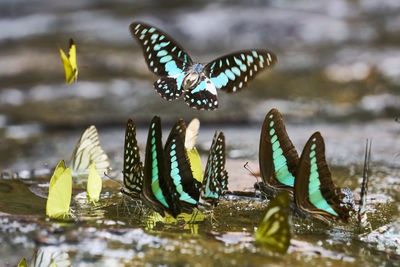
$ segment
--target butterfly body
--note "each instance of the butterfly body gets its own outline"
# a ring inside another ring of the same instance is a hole
[[[185,102],[191,107],[196,109],[213,110],[218,108],[217,91],[222,90],[228,92],[235,92],[240,90],[245,87],[248,82],[254,78],[259,71],[271,67],[277,61],[276,57],[273,53],[263,49],[240,51],[218,58],[206,64],[198,63],[194,63],[191,58],[178,43],[165,33],[155,27],[144,23],[135,22],[130,25],[130,29],[132,36],[138,40],[142,48],[146,62],[150,70],[160,77],[154,84],[156,91],[165,99],[171,101],[176,99],[184,95]]]

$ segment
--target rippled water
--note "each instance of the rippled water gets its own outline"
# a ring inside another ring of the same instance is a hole
[[[0,172],[18,173],[20,179],[0,179],[0,264],[14,266],[22,256],[30,258],[35,248],[68,252],[75,266],[89,266],[140,265],[144,262],[154,265],[277,265],[394,266],[399,265],[399,250],[400,124],[393,119],[400,116],[400,5],[397,1],[339,0],[317,3],[313,1],[193,1],[189,4],[181,1],[96,1],[2,0],[0,8]],[[272,106],[278,108],[284,115],[289,135],[299,151],[313,131],[321,131],[326,143],[328,160],[336,184],[349,187],[358,194],[360,188],[365,139],[372,138],[372,169],[368,210],[372,231],[359,235],[355,224],[328,227],[293,217],[294,236],[287,256],[274,255],[254,244],[253,233],[265,211],[266,203],[254,198],[228,198],[205,221],[195,226],[158,224],[151,230],[145,220],[134,215],[138,210],[118,193],[120,185],[112,181],[106,181],[100,205],[96,208],[85,205],[83,189],[76,187],[74,205],[77,216],[73,222],[58,223],[44,219],[44,208],[49,172],[60,159],[69,159],[80,134],[87,126],[94,124],[98,127],[101,141],[117,175],[122,168],[123,135],[126,119],[131,116],[139,126],[138,135],[139,146],[143,152],[147,126],[152,116],[161,114],[165,126],[171,125],[177,118],[191,119],[199,116],[202,126],[198,143],[205,162],[214,130],[224,130],[227,143],[227,169],[230,174],[229,190],[252,191],[255,179],[243,166],[247,161],[254,172],[258,172],[258,143],[261,121]],[[219,93],[220,109],[214,112],[200,112],[188,109],[184,101],[166,102],[151,87],[156,78],[147,70],[138,45],[130,36],[128,25],[134,20],[142,20],[162,28],[182,44],[197,61],[205,62],[225,53],[244,48],[265,47],[277,53],[278,63],[275,68],[260,75],[240,94]],[[71,86],[66,86],[58,53],[58,47],[65,48],[70,37],[74,38],[78,46],[79,81]],[[33,175],[41,178],[30,179]]]

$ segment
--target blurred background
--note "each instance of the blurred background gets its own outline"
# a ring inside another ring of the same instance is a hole
[[[291,1],[287,0],[273,1],[258,0],[242,1],[119,0],[115,1],[75,0],[62,1],[40,0],[1,0],[0,8],[0,169],[36,168],[41,164],[54,164],[69,151],[81,132],[92,123],[100,129],[100,136],[107,150],[121,158],[125,122],[129,116],[144,129],[154,115],[160,114],[167,126],[180,117],[188,119],[199,117],[203,126],[210,128],[210,134],[199,141],[209,144],[214,129],[233,130],[227,141],[233,151],[230,156],[257,159],[259,130],[263,119],[270,108],[275,107],[282,112],[289,126],[289,134],[300,149],[312,131],[321,130],[329,138],[330,158],[340,165],[347,165],[347,160],[361,162],[365,138],[376,138],[376,159],[391,165],[396,164],[400,125],[393,121],[400,114],[400,2],[396,0],[335,0],[318,2],[307,0]],[[153,24],[173,36],[197,61],[207,62],[218,56],[240,49],[265,48],[275,52],[279,63],[271,70],[263,72],[241,92],[236,94],[219,93],[220,108],[213,112],[196,111],[188,108],[182,99],[172,102],[165,101],[153,90],[153,83],[157,78],[148,70],[137,42],[131,38],[128,27],[131,22],[138,20]],[[65,85],[63,69],[59,55],[58,48],[67,49],[70,37],[76,41],[79,72],[78,82],[70,86]]]

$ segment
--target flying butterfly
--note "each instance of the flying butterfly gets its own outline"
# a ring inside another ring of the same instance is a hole
[[[96,127],[92,125],[93,126],[88,127],[81,136],[73,152],[71,162],[71,166],[73,173],[73,177],[88,177],[89,172],[89,168],[91,163],[95,163],[98,172],[101,177],[108,173],[110,169],[110,163],[108,157],[100,145],[98,133]]]
[[[201,183],[194,178],[188,156],[187,155],[184,143],[186,131],[186,126],[183,120],[179,119],[172,129],[167,140],[164,148],[167,171],[172,179],[175,186],[175,188],[179,195],[179,200],[183,211],[191,213],[198,203],[200,194]]]
[[[72,190],[72,177],[71,170],[65,166],[65,163],[62,159],[57,165],[52,176],[50,180],[48,196],[46,206],[46,214],[49,218],[58,219],[63,219],[69,215],[71,198]]]
[[[124,151],[123,179],[124,188],[122,188],[121,192],[135,199],[139,199],[142,192],[144,175],[143,165],[140,159],[139,149],[136,138],[136,127],[133,121],[129,119],[126,126],[125,136]]]
[[[288,136],[281,113],[276,109],[272,109],[267,113],[262,126],[259,148],[259,163],[262,179],[267,188],[275,191],[286,190],[293,196],[293,189],[295,181],[295,176],[299,160],[298,154],[293,144]]]
[[[62,63],[63,63],[65,74],[66,83],[68,84],[72,84],[72,83],[77,81],[78,75],[77,59],[76,50],[76,45],[73,40],[74,39],[70,39],[69,46],[68,54],[67,54],[60,48],[59,50]]]
[[[290,244],[291,234],[289,219],[290,203],[290,198],[289,193],[286,191],[282,192],[278,195],[268,204],[266,213],[255,233],[256,243],[266,247],[271,250],[275,252],[282,253],[286,253],[287,250]]]
[[[297,207],[316,218],[327,223],[333,220],[340,220],[344,222],[348,222],[350,209],[342,200],[343,198],[340,188],[336,188],[332,180],[330,171],[325,158],[325,144],[320,132],[315,132],[309,139],[306,144],[301,155],[296,175],[294,186],[294,197]]]
[[[276,63],[277,59],[273,53],[264,49],[257,49],[235,52],[218,58],[206,64],[198,63],[193,62],[191,58],[178,43],[165,33],[159,29],[147,24],[139,22],[133,22],[130,26],[131,35],[138,40],[142,48],[146,62],[150,70],[160,77],[154,84],[155,90],[166,100],[171,101],[176,99],[183,95],[186,103],[193,108],[201,110],[215,110],[218,106],[217,91],[221,90],[229,93],[239,91],[262,70],[272,67]]]
[[[225,138],[223,133],[215,132],[212,144],[211,145],[207,162],[204,174],[203,182],[201,192],[201,198],[208,203],[212,205],[216,205],[218,203],[219,199],[224,192],[227,188],[228,184],[228,174],[225,168]]]
[[[203,174],[201,158],[198,151],[197,152],[196,143],[197,139],[200,125],[200,121],[196,118],[194,118],[188,125],[186,131],[185,142],[185,146],[186,152],[188,156],[194,179],[195,179],[200,182],[202,182],[203,178]]]
[[[149,128],[146,149],[144,169],[144,175],[142,195],[142,200],[152,208],[162,215],[164,215],[166,211],[174,217],[181,213],[181,207],[179,199],[179,195],[176,189],[173,181],[170,175],[167,171],[167,166],[162,145],[162,139],[161,122],[159,117],[155,116],[152,120]]]

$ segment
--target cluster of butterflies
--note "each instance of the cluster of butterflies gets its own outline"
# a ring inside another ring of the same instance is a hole
[[[201,204],[207,204],[216,205],[227,189],[228,183],[228,175],[225,169],[225,138],[223,132],[216,132],[211,145],[205,170],[203,176],[200,157],[194,145],[198,129],[198,120],[191,121],[187,130],[183,120],[178,120],[172,128],[164,146],[162,141],[161,119],[155,115],[150,124],[146,146],[144,165],[141,161],[136,138],[136,128],[132,120],[128,120],[125,134],[123,180],[124,186],[121,192],[134,199],[139,199],[145,204],[162,215],[166,213],[175,217],[184,212],[190,213]]]
[[[175,40],[159,29],[153,26],[143,23],[134,22],[130,26],[130,30],[133,37],[137,39],[142,48],[146,62],[150,71],[160,77],[154,84],[154,87],[161,97],[169,101],[177,99],[183,95],[186,103],[192,108],[200,110],[213,110],[218,108],[217,92],[220,90],[230,93],[239,91],[243,88],[261,71],[271,67],[277,62],[277,58],[274,53],[264,49],[256,49],[239,51],[218,58],[206,64],[198,63],[194,62],[189,55]],[[65,74],[67,85],[77,81],[78,71],[76,56],[76,45],[71,38],[68,53],[59,48]]]
[[[150,124],[146,149],[145,163],[141,163],[136,137],[136,128],[133,121],[129,119],[126,126],[124,150],[123,185],[121,192],[136,200],[140,200],[148,206],[164,216],[166,213],[175,217],[184,212],[190,213],[200,205],[217,205],[219,198],[227,191],[228,181],[228,175],[225,169],[225,138],[223,132],[216,132],[210,150],[204,174],[203,174],[200,156],[195,146],[200,122],[195,118],[187,128],[183,120],[178,120],[171,131],[164,147],[162,145],[162,139],[161,122],[159,117],[154,117]],[[62,159],[56,166],[50,181],[46,210],[46,215],[51,218],[64,218],[70,215],[70,208],[73,177],[80,181],[87,178],[87,196],[89,201],[93,203],[98,202],[102,187],[102,176],[107,175],[110,169],[110,163],[107,156],[101,147],[99,141],[98,132],[94,126],[90,126],[82,135],[75,148],[71,162],[70,167],[66,167],[65,163]]]
[[[301,215],[311,216],[327,223],[340,220],[347,223],[350,216],[350,212],[354,209],[354,202],[351,189],[342,189],[335,187],[325,157],[325,146],[323,138],[319,132],[312,134],[304,147],[300,158],[286,131],[282,116],[277,109],[272,109],[266,116],[262,128],[260,140],[259,155],[259,164],[263,183],[261,185],[262,191],[269,194],[281,191],[286,191],[293,197],[297,212]]]

